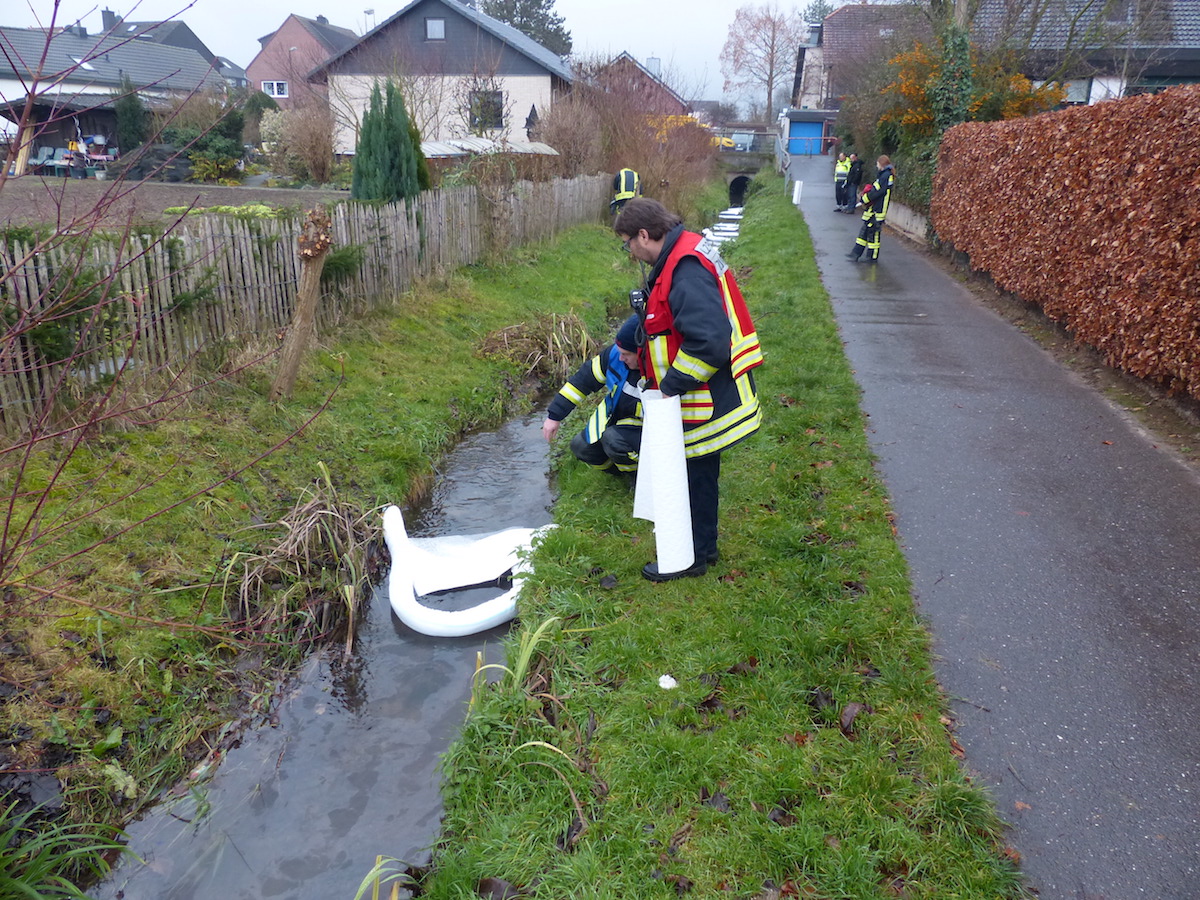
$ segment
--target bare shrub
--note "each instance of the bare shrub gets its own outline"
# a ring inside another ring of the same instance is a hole
[[[567,178],[577,174],[592,174],[604,169],[600,120],[597,112],[579,93],[573,93],[558,100],[551,109],[539,122],[534,133],[535,138],[546,143],[558,151],[559,174]]]
[[[710,133],[697,121],[679,114],[679,101],[628,67],[615,66],[605,60],[593,59],[576,63],[576,78],[570,98],[558,101],[538,126],[537,136],[561,151],[564,176],[594,173],[597,169],[614,172],[626,166],[639,171],[644,193],[685,215],[693,198],[713,173],[716,156]]]
[[[328,103],[315,99],[311,102],[284,112],[283,140],[290,153],[302,164],[306,178],[321,185],[331,180],[333,164],[333,115]]]

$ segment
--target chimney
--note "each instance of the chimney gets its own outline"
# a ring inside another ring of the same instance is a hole
[[[117,15],[111,10],[107,8],[101,11],[102,19],[102,28],[105,33],[109,32],[115,28],[122,21],[121,17]]]
[[[81,38],[87,38],[87,33],[86,29],[79,21],[62,29],[66,32]]]
[[[646,68],[650,73],[654,77],[657,79],[661,77],[661,59],[656,57],[651,57],[646,60]]]
[[[317,15],[316,18],[317,23],[324,25],[328,25],[328,19],[323,15]]]

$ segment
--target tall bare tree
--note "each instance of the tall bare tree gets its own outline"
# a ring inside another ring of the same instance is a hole
[[[737,10],[720,57],[725,92],[734,88],[751,89],[765,92],[767,116],[774,115],[775,97],[793,77],[798,45],[807,37],[807,27],[795,10],[784,12],[772,3],[764,6],[744,6]]]

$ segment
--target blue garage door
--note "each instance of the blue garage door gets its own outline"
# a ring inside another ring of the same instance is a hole
[[[823,122],[805,122],[791,121],[789,125],[788,153],[792,155],[815,155],[820,153],[822,149]]]

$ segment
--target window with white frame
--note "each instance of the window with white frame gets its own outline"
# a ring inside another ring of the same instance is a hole
[[[261,81],[262,92],[272,97],[281,98],[288,98],[288,82],[284,81]]]
[[[445,18],[425,18],[426,40],[435,41],[445,40]]]

